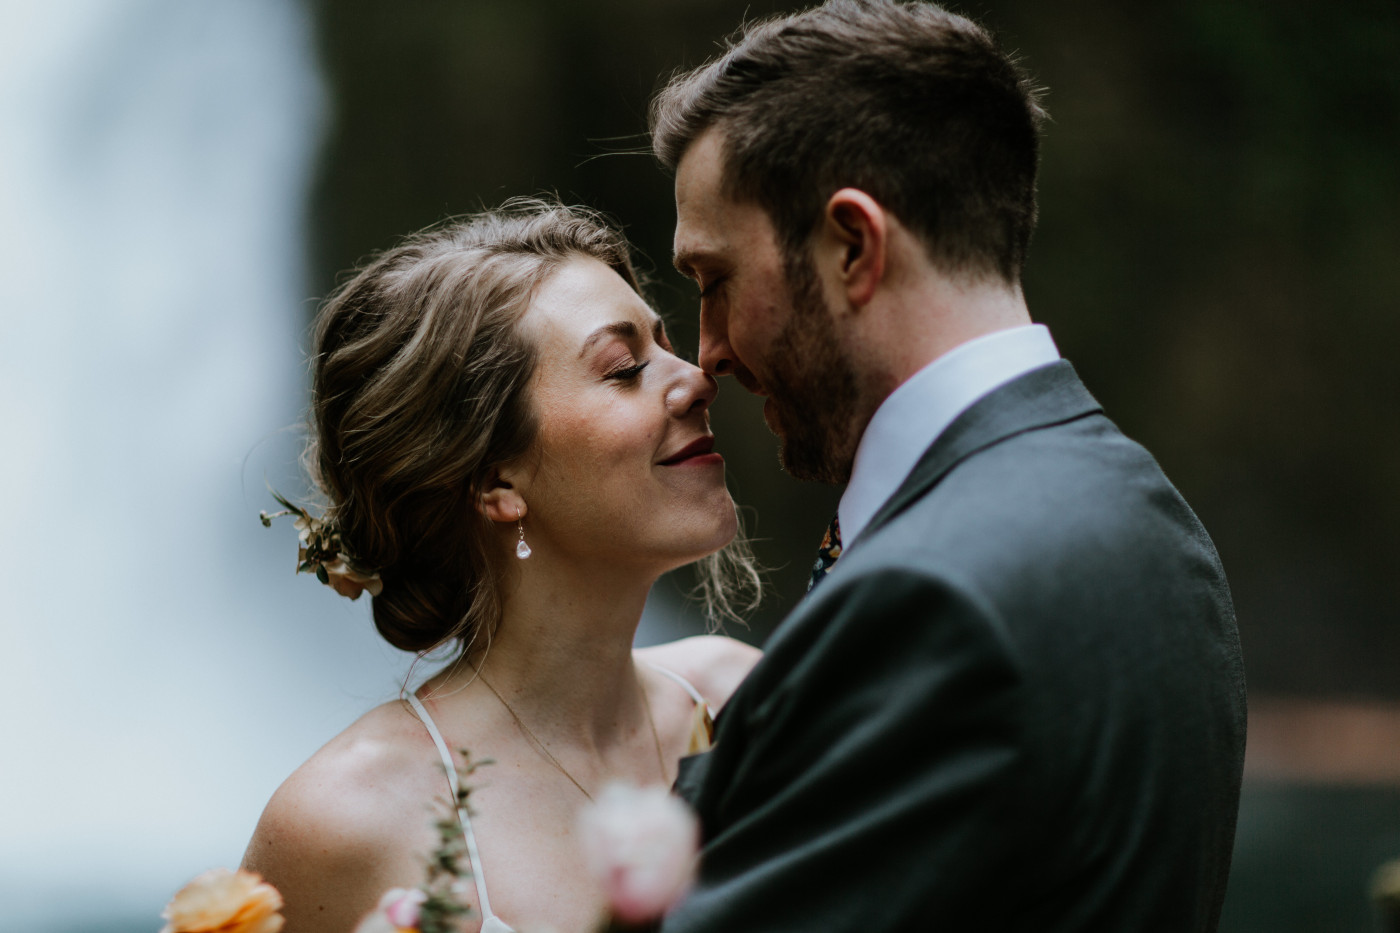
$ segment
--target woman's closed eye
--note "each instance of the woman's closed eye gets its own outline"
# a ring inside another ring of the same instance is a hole
[[[604,379],[627,382],[635,380],[649,364],[649,361],[643,361],[633,365],[621,367],[610,371],[605,375]]]

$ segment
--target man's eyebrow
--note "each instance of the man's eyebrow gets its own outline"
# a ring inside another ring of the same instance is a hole
[[[614,336],[626,339],[636,339],[640,332],[635,322],[623,320],[604,325],[595,330],[585,339],[579,354],[580,359],[598,341],[608,336]],[[664,321],[658,316],[654,318],[653,337],[657,337],[664,332]]]

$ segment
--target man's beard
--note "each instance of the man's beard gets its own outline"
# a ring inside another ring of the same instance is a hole
[[[774,404],[782,465],[794,478],[836,484],[848,481],[860,435],[854,430],[858,397],[855,370],[834,333],[833,321],[808,257],[800,254],[784,263],[791,313],[772,344],[764,387]]]

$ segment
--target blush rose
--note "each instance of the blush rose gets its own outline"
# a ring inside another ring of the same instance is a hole
[[[679,900],[694,878],[700,839],[698,820],[685,804],[659,785],[643,788],[612,782],[600,792],[595,802],[580,813],[580,836],[591,873],[601,885],[614,918],[626,924],[638,924],[658,918]]]

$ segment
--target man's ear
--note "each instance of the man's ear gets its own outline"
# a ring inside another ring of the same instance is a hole
[[[490,521],[500,523],[514,523],[525,516],[528,510],[524,499],[518,490],[500,469],[493,471],[477,504],[478,511]]]
[[[861,190],[854,188],[841,188],[828,199],[823,218],[823,231],[828,244],[834,251],[839,282],[852,306],[860,308],[871,301],[885,274],[889,228],[886,212],[877,201]]]

